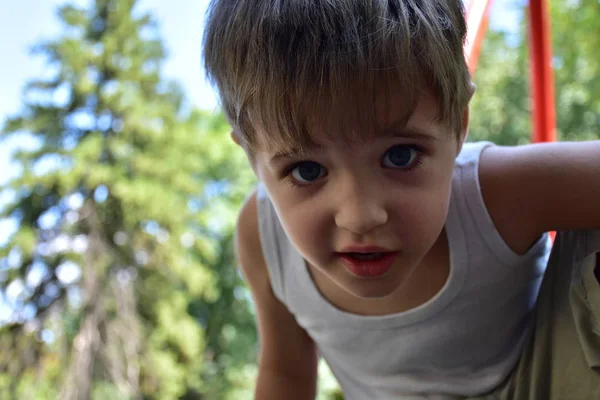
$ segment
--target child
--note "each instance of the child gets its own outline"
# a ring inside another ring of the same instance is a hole
[[[224,110],[233,128],[232,138],[244,149],[261,183],[242,208],[237,227],[237,248],[240,264],[256,303],[261,344],[256,399],[315,399],[318,355],[325,357],[348,400],[429,398],[590,399],[600,394],[600,321],[600,289],[593,273],[600,247],[600,227],[600,142],[545,144],[501,148],[490,143],[465,143],[469,117],[468,103],[474,91],[462,51],[466,30],[461,0],[214,0],[209,11],[205,40],[205,60],[208,73],[219,90]],[[559,234],[550,263],[550,231],[579,231]]]

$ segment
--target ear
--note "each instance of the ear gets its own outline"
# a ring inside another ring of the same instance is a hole
[[[476,88],[475,84],[471,81],[470,82],[469,94],[467,103],[462,114],[462,130],[458,139],[457,147],[457,156],[460,152],[465,142],[467,141],[469,132],[470,105],[470,102],[475,92]]]
[[[476,86],[474,82],[470,80],[470,85],[469,92],[468,101],[462,116],[462,129],[461,136],[463,144],[467,140],[469,132],[470,107],[470,102],[476,90]]]
[[[461,142],[466,142],[469,132],[469,125],[470,111],[470,107],[468,104],[463,112],[462,118],[462,122]]]
[[[242,147],[240,139],[238,135],[235,131],[231,131],[230,135],[232,139],[238,146]]]
[[[472,98],[476,90],[476,85],[471,79],[469,86],[469,97],[468,95],[469,103]]]
[[[232,139],[237,145],[243,149],[246,155],[250,165],[256,176],[258,177],[258,172],[256,166],[256,164],[255,155],[246,148],[242,143],[238,133],[235,131],[231,131],[230,135]]]

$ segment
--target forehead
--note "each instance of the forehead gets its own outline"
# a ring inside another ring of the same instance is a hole
[[[365,144],[381,137],[399,136],[426,139],[433,139],[451,136],[446,126],[438,122],[438,105],[435,96],[427,91],[422,91],[413,97],[406,96],[399,92],[390,91],[369,102],[363,102],[359,99],[348,99],[339,103],[335,107],[323,108],[308,116],[306,127],[300,134],[284,136],[265,132],[257,132],[260,151],[273,155],[286,155],[292,153],[303,153],[318,149],[330,143],[353,145],[354,144]]]

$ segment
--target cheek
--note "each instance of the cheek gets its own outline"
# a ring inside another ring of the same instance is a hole
[[[396,205],[399,230],[405,243],[410,243],[415,250],[420,250],[423,248],[428,248],[438,237],[445,223],[448,211],[450,196],[450,185],[439,181],[439,184],[413,192],[410,196],[406,196],[404,201],[400,204]]]
[[[288,237],[301,254],[310,261],[319,256],[319,253],[331,243],[328,237],[330,227],[327,222],[328,218],[324,207],[317,207],[306,204],[296,204],[289,207],[280,207],[277,212],[283,227]]]

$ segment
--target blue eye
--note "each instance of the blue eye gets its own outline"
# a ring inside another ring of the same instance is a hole
[[[307,161],[309,162],[302,162],[298,164],[292,169],[291,174],[293,178],[297,181],[301,183],[310,183],[318,179],[324,175],[324,168],[320,164],[313,162]]]
[[[402,145],[397,145],[388,150],[385,155],[383,161],[384,166],[392,168],[408,168],[412,166],[418,158],[418,151],[416,148]]]

